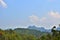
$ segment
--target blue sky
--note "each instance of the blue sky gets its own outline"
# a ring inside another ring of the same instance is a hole
[[[60,0],[3,0],[6,3],[6,5],[3,4],[1,3],[0,4],[2,4],[2,5],[0,5],[0,28],[15,28],[15,27],[26,27],[30,25],[36,25],[40,27],[42,26],[42,27],[45,27],[45,28],[51,28],[53,25],[58,25],[60,23]],[[3,5],[3,6],[2,6]]]

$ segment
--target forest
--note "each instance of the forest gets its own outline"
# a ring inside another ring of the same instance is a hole
[[[51,32],[50,33],[46,32],[48,33],[37,31],[38,30],[33,30],[21,28],[17,28],[13,30],[14,29],[10,29],[4,30],[0,29],[0,40],[60,40],[60,31],[54,29],[57,27],[55,25],[51,30]]]

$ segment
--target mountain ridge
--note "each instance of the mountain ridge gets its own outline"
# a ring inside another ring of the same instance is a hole
[[[43,32],[51,32],[51,29],[46,29],[43,27],[38,27],[34,25],[32,26],[28,26],[28,29],[32,29],[37,30]],[[60,31],[60,27],[58,27],[55,29]]]

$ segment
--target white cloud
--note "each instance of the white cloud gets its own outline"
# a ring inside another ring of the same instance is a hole
[[[52,28],[54,24],[55,25],[58,26],[56,25],[60,24],[60,16],[59,12],[54,11],[56,12],[52,11],[49,11],[51,12],[47,13],[47,16],[41,18],[35,15],[29,16],[30,22],[31,22],[36,25],[38,26],[42,26],[46,28]]]
[[[7,4],[2,0],[0,0],[0,4],[5,8],[7,7]]]
[[[32,15],[33,16],[29,16],[30,21],[34,23],[40,22],[38,21],[40,20],[38,16]]]
[[[48,13],[50,14],[49,15],[55,18],[60,18],[60,14],[57,12],[52,11]]]
[[[47,17],[47,23],[51,25],[52,28],[53,25],[57,25],[56,26],[60,24],[60,13],[55,11],[51,11],[47,14],[49,14]]]
[[[35,25],[40,26],[43,22],[43,25],[45,21],[46,23],[46,17],[43,17],[41,18],[35,15],[31,15],[30,17],[29,15],[29,19],[32,24]]]
[[[38,22],[46,21],[46,17],[39,18],[38,16],[34,15],[30,16],[29,17],[31,22],[37,23]]]

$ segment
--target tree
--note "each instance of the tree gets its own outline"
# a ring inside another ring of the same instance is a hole
[[[52,35],[52,36],[56,36],[56,26],[53,26],[52,31],[51,29]]]

